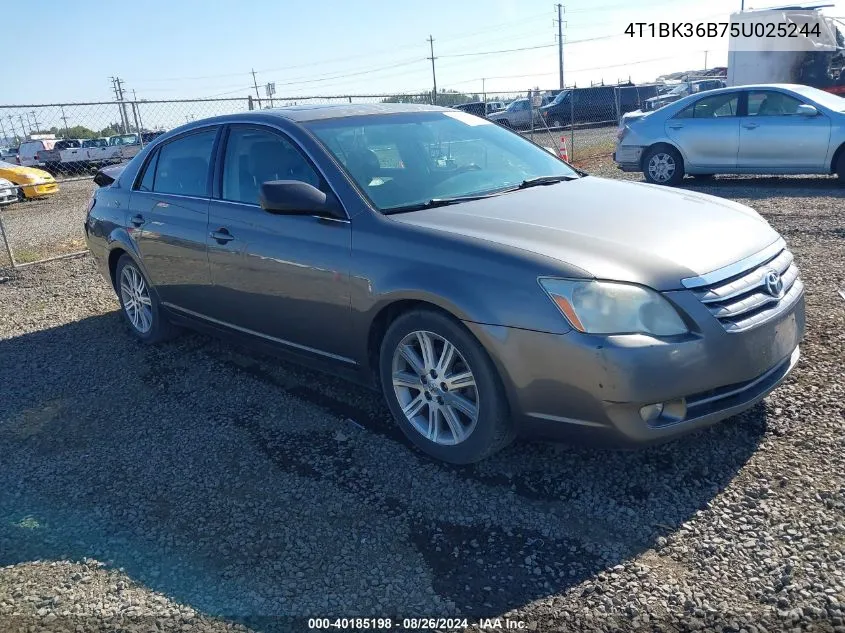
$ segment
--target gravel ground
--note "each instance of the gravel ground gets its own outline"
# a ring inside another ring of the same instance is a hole
[[[50,197],[11,204],[0,211],[9,244],[18,263],[24,263],[59,255],[66,254],[85,249],[83,227],[89,199],[96,186],[89,177],[82,180],[59,181],[59,192]],[[8,255],[0,243],[0,265],[7,265]]]
[[[829,178],[720,178],[698,189],[752,204],[789,239],[807,287],[808,330],[801,361],[792,377],[756,408],[713,428],[667,445],[634,453],[522,442],[471,468],[434,463],[407,446],[376,393],[194,333],[153,349],[136,344],[124,330],[113,293],[88,257],[53,262],[0,276],[0,447],[0,631],[222,631],[244,626],[257,631],[307,631],[301,616],[463,616],[476,632],[481,618],[507,617],[533,631],[651,630],[774,631],[845,631],[845,379],[845,301],[836,291],[845,285],[844,195]],[[620,176],[606,158],[584,165],[591,173]]]

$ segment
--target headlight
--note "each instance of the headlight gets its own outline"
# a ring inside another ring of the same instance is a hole
[[[642,286],[615,282],[542,278],[539,282],[569,322],[578,331],[593,334],[643,333],[659,336],[668,336],[686,333],[688,329],[674,307],[658,293]]]
[[[14,186],[12,182],[4,178],[0,178],[0,187],[12,187]]]

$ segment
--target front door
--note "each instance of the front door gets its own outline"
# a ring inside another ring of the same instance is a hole
[[[739,144],[739,92],[729,92],[702,97],[682,110],[666,122],[666,134],[681,151],[688,167],[711,169],[716,173],[736,169]]]
[[[823,114],[811,117],[799,114],[797,110],[804,103],[794,96],[777,91],[763,90],[750,90],[748,94],[747,115],[740,119],[740,139],[738,163],[739,168],[796,171],[826,171],[826,160],[831,128],[829,118]]]
[[[275,342],[290,349],[345,359],[351,357],[349,268],[351,259],[351,226],[348,220],[319,218],[307,215],[279,215],[266,212],[258,204],[259,187],[264,182],[274,180],[301,180],[322,188],[327,187],[315,169],[288,138],[272,128],[248,125],[232,125],[224,146],[220,195],[210,203],[208,249],[213,292],[203,312],[219,322]]]
[[[186,134],[164,144],[149,155],[144,167],[141,179],[131,193],[127,217],[129,229],[141,254],[142,264],[161,301],[168,305],[190,310],[197,310],[209,289],[210,279],[206,249],[211,158],[218,127],[210,127]]]

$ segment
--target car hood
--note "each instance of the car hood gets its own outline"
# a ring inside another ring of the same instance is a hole
[[[388,216],[393,220],[406,224],[460,235],[505,245],[545,256],[581,270],[596,278],[644,284],[659,290],[680,289],[682,279],[711,272],[758,252],[779,239],[779,235],[753,209],[734,202],[708,195],[654,185],[611,180],[588,176],[572,181],[537,187],[462,204]]]

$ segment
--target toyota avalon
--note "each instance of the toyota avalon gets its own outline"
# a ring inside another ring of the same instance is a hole
[[[282,353],[381,390],[394,419],[412,443],[430,455],[456,464],[478,461],[507,445],[517,434],[589,434],[635,446],[659,442],[713,424],[751,407],[779,384],[795,366],[804,329],[803,284],[785,241],[752,208],[708,195],[588,176],[508,129],[454,109],[406,104],[349,105],[273,108],[195,121],[157,137],[124,167],[100,171],[84,227],[89,247],[115,290],[129,331],[141,341],[157,344],[186,327],[204,329]]]

